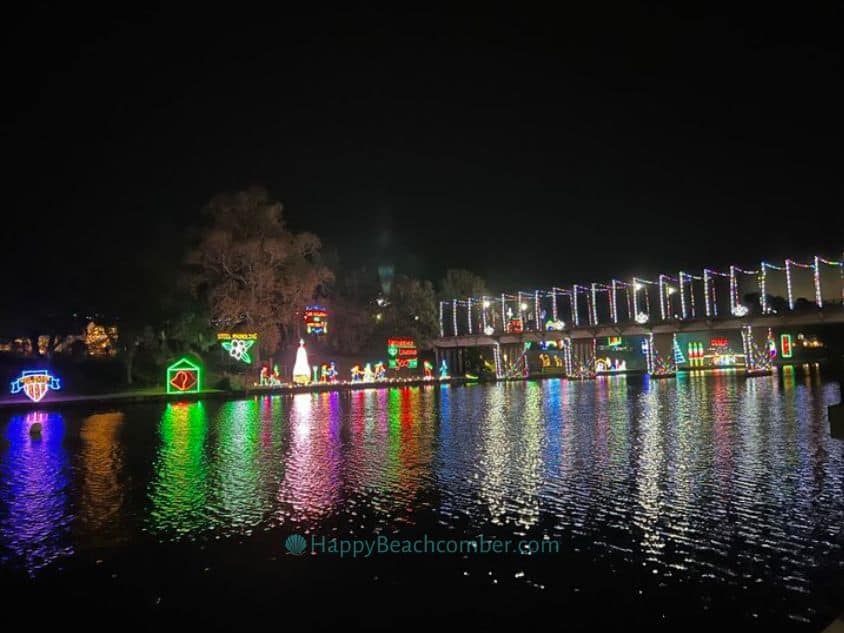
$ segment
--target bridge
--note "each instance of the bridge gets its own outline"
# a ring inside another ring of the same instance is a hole
[[[676,275],[661,274],[654,280],[635,277],[629,281],[614,279],[607,283],[574,284],[570,286],[489,296],[457,298],[439,303],[440,337],[433,342],[438,364],[443,358],[460,373],[466,363],[462,350],[474,348],[490,351],[497,378],[529,373],[529,357],[539,353],[545,369],[553,358],[562,376],[582,378],[629,369],[631,340],[641,355],[641,370],[655,376],[675,374],[678,370],[716,366],[737,366],[750,373],[769,371],[773,363],[794,358],[792,346],[815,347],[823,344],[815,339],[793,340],[799,328],[844,324],[844,256],[838,261],[815,256],[810,263],[787,259],[779,265],[764,261],[754,270],[731,265],[726,272],[705,268],[699,275],[680,270]],[[795,271],[810,275],[814,301],[810,302],[795,298]],[[773,282],[784,283],[786,298],[779,300],[768,293]],[[702,339],[717,332],[738,334],[731,351],[729,338]],[[627,351],[626,359],[599,354],[599,351]],[[749,306],[745,299],[758,295],[758,301]],[[835,300],[824,299],[824,292],[834,292]]]

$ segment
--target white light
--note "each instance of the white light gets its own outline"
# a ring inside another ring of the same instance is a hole
[[[494,333],[494,329],[492,326],[488,326],[484,329],[484,333],[488,336],[490,336]]]
[[[644,287],[642,283],[636,282],[634,285],[634,290],[636,290],[636,291],[640,290]]]
[[[646,313],[642,312],[641,312],[636,315],[635,320],[638,324],[642,324],[646,323],[649,319],[649,317]]]
[[[676,288],[669,286],[667,288],[667,293],[670,295],[674,294],[676,292]]]
[[[490,307],[490,303],[488,300],[484,300],[482,306],[483,304],[483,308],[487,309]]]
[[[734,316],[738,317],[742,317],[747,315],[749,311],[748,307],[744,305],[738,304],[734,307],[732,312]]]
[[[528,307],[529,306],[525,303],[523,301],[520,305],[521,312],[522,311],[526,311]]]

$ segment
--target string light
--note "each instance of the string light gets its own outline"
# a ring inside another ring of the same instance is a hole
[[[731,314],[735,314],[737,301],[737,292],[736,267],[732,265],[730,267],[729,279],[730,277],[730,310]]]
[[[794,266],[812,271],[816,305],[820,309],[824,307],[821,268],[823,264],[838,268],[841,281],[841,299],[844,304],[844,256],[840,262],[815,255],[810,263],[802,263],[788,258],[781,267],[762,259],[757,270],[749,270],[730,264],[728,273],[705,268],[701,277],[680,270],[676,279],[667,274],[660,274],[657,282],[635,277],[629,283],[613,279],[607,284],[592,282],[589,286],[573,284],[569,291],[555,286],[549,291],[535,290],[530,292],[520,291],[515,296],[502,293],[500,297],[502,326],[505,332],[510,330],[509,319],[519,318],[525,331],[525,318],[530,306],[523,295],[533,295],[534,331],[543,331],[548,323],[561,323],[558,295],[569,295],[572,327],[580,327],[579,294],[586,294],[588,325],[594,327],[600,325],[598,314],[598,293],[608,292],[609,319],[614,323],[619,323],[618,293],[623,288],[627,302],[627,318],[641,324],[648,322],[651,316],[649,285],[658,286],[660,307],[659,316],[662,321],[674,318],[688,319],[697,317],[694,281],[702,281],[705,312],[707,318],[718,317],[718,306],[716,276],[729,278],[730,311],[733,316],[742,317],[749,314],[750,309],[741,303],[739,274],[754,275],[759,289],[761,314],[771,314],[773,310],[768,297],[770,271],[785,271],[789,311],[795,309],[793,278]],[[486,333],[495,330],[495,318],[490,322],[487,310],[494,304],[485,296],[451,301],[452,317],[452,329],[455,336],[460,335],[458,323],[458,310],[461,305],[467,306],[467,331],[470,336],[479,328]],[[542,298],[551,296],[552,319],[548,321],[542,313]],[[444,337],[445,301],[439,301],[440,336]],[[679,291],[680,316],[674,315],[671,295]],[[508,300],[517,300],[518,316],[507,307]],[[480,301],[481,313],[477,328],[474,322],[476,305]],[[640,296],[639,291],[644,291],[644,297]]]
[[[760,274],[759,278],[760,290],[760,304],[763,315],[768,313],[767,299],[766,268],[766,262],[762,261],[760,265]]]
[[[444,336],[444,323],[443,319],[444,315],[443,306],[444,301],[439,301],[439,317],[440,333],[440,337],[443,338]]]
[[[572,319],[575,327],[579,326],[579,321],[577,301],[577,292],[578,286],[573,284],[573,286],[571,297]]]
[[[472,332],[472,299],[468,297],[467,302],[467,312],[468,316],[467,320],[468,324],[468,332],[471,336]]]
[[[617,304],[617,283],[615,279],[611,279],[610,301],[610,305],[611,317],[614,323],[618,323]]]
[[[792,288],[791,273],[791,260],[787,259],[785,261],[786,282],[787,288],[787,297],[790,311],[794,309],[794,304]]]

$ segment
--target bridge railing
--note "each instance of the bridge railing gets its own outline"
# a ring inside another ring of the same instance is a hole
[[[699,319],[741,318],[750,316],[822,310],[830,301],[824,299],[824,277],[826,273],[826,288],[835,290],[834,309],[844,307],[844,255],[840,261],[815,256],[810,263],[786,259],[781,266],[763,260],[755,270],[732,265],[727,272],[706,268],[697,275],[682,270],[675,274],[659,274],[655,281],[634,276],[629,282],[616,279],[608,281],[476,297],[457,298],[439,302],[440,337],[470,335],[495,335],[507,333],[561,331],[584,327],[632,324],[656,324]],[[795,274],[810,274],[814,301],[795,298]],[[770,294],[772,282],[784,283],[786,297],[782,299]],[[745,299],[757,295],[751,303]],[[753,292],[747,294],[748,282]]]

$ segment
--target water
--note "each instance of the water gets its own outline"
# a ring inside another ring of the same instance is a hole
[[[180,623],[233,628],[319,627],[356,618],[368,627],[396,628],[398,622],[530,623],[553,616],[563,630],[606,624],[684,625],[700,623],[818,630],[844,609],[844,442],[830,439],[825,406],[840,399],[839,387],[816,374],[787,371],[779,376],[748,379],[729,373],[657,381],[621,376],[580,383],[555,380],[464,387],[432,386],[176,404],[128,405],[118,410],[72,408],[5,416],[0,461],[0,574],[9,596],[28,608],[43,601],[57,607],[63,622],[96,616],[158,627]],[[497,538],[556,544],[558,549],[527,555],[382,555],[352,560],[325,553],[296,557],[285,553],[284,539],[292,533],[325,538]],[[29,436],[34,421],[44,426],[40,440]]]

